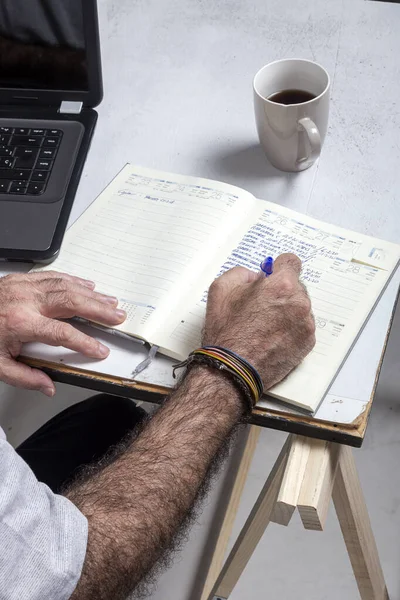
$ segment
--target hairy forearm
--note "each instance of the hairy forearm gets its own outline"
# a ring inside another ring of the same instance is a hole
[[[201,368],[196,368],[145,427],[141,433],[113,462],[85,481],[77,482],[66,494],[88,518],[89,534],[87,554],[81,579],[72,598],[81,600],[115,600],[126,597],[137,585],[169,547],[195,501],[209,468],[228,436],[243,414],[243,403],[235,387],[221,374]]]

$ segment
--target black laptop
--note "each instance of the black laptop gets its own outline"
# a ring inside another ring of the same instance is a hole
[[[96,0],[0,0],[0,260],[51,262],[58,254],[97,119],[97,113],[92,109],[102,100],[102,85],[100,51]]]

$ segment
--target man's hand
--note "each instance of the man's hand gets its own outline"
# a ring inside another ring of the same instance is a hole
[[[315,344],[315,325],[311,310],[311,304],[304,286],[298,281],[302,262],[293,254],[282,254],[275,262],[273,274],[267,278],[264,274],[258,274],[241,267],[237,267],[229,271],[214,281],[209,290],[205,334],[205,344],[223,346],[237,353],[247,360],[258,370],[266,390],[279,382],[306,357]]]
[[[40,273],[9,275],[0,279],[0,380],[13,386],[42,391],[46,395],[52,397],[55,393],[54,384],[46,374],[16,361],[24,342],[40,342],[54,346],[62,346],[81,353],[89,357],[100,359],[105,358],[109,352],[108,348],[78,330],[71,325],[58,320],[77,316],[112,326],[122,323],[126,317],[125,312],[117,309],[118,299],[92,291],[95,286],[93,282],[55,272],[48,271]]]

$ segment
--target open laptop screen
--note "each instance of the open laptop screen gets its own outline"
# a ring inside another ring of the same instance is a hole
[[[6,88],[41,90],[62,90],[87,91],[89,86],[85,34],[82,5],[85,0],[0,0],[0,88]]]

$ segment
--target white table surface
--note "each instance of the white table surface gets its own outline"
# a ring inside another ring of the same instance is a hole
[[[394,4],[356,0],[329,3],[324,0],[278,1],[268,0],[255,6],[251,1],[180,0],[162,1],[100,0],[99,4],[105,92],[104,100],[99,108],[99,121],[70,220],[71,224],[107,184],[126,162],[173,172],[212,178],[239,185],[256,195],[334,224],[395,242],[400,242],[400,214],[398,197],[400,188],[400,7]],[[321,158],[316,166],[300,174],[281,173],[268,164],[258,144],[252,105],[252,77],[261,66],[273,60],[289,57],[302,57],[320,62],[330,73],[332,81],[330,125]],[[397,273],[316,416],[348,424],[360,414],[369,400],[400,277]],[[34,348],[33,355],[49,359],[127,377],[143,355],[143,349],[133,350],[129,342],[111,342],[112,352],[108,362],[94,364],[61,350]],[[138,379],[164,384],[170,383],[170,361],[161,357]],[[27,269],[25,265],[15,266],[0,265],[0,274]]]

